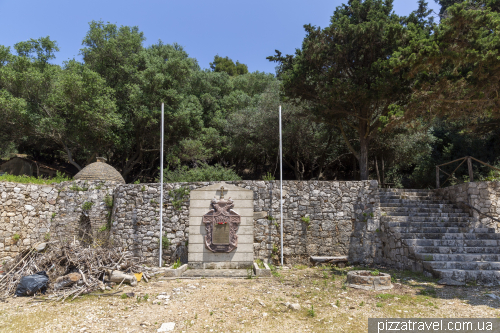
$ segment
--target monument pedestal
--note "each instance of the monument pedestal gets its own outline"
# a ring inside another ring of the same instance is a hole
[[[189,229],[188,262],[189,267],[193,269],[238,269],[251,268],[254,260],[253,241],[254,236],[253,229],[253,191],[222,182],[202,188],[190,191],[190,206]]]

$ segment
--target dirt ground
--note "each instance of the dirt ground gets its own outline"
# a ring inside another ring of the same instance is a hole
[[[124,297],[122,293],[108,297],[85,296],[74,301],[58,302],[34,302],[32,298],[25,297],[9,299],[7,303],[0,303],[0,332],[156,332],[162,323],[175,322],[175,332],[367,332],[367,318],[425,318],[454,317],[466,318],[483,317],[495,318],[500,316],[500,301],[487,294],[500,295],[500,288],[475,286],[454,287],[437,285],[434,280],[408,272],[380,270],[392,274],[394,289],[382,292],[373,292],[348,288],[344,285],[346,271],[353,268],[339,269],[326,267],[312,268],[298,266],[291,269],[277,271],[272,278],[234,279],[164,279],[157,277],[148,283],[142,282],[135,288],[122,286],[123,293],[135,293],[133,297]],[[299,304],[301,308],[293,311],[286,303]]]

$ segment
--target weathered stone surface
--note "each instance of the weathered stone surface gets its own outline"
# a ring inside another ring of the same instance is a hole
[[[463,286],[467,285],[463,282],[457,281],[449,278],[446,278],[439,280],[437,283],[441,285],[458,286]]]
[[[435,190],[436,195],[451,201],[468,213],[477,220],[476,224],[472,227],[483,227],[494,228],[495,232],[499,232],[498,223],[487,216],[483,215],[483,213],[498,219],[500,212],[500,182],[488,181],[484,182],[470,182],[448,187]],[[472,206],[479,210],[482,214],[470,207]],[[471,206],[463,205],[465,203]]]
[[[115,246],[129,249],[138,257],[152,264],[158,264],[160,244],[159,202],[160,198],[159,184],[120,184],[112,182],[74,181],[48,186],[38,186],[0,182],[0,258],[14,257],[19,252],[37,243],[57,239],[82,241],[78,231],[82,228],[83,205],[87,202],[94,203],[87,212],[91,232],[94,236],[112,240]],[[376,263],[382,262],[382,247],[379,235],[380,222],[378,185],[376,181],[347,182],[313,181],[284,181],[283,188],[284,257],[287,264],[298,262],[308,263],[310,256],[348,256],[349,262]],[[250,235],[248,244],[253,250],[253,256],[266,261],[279,260],[280,248],[279,181],[234,181],[225,183],[250,190],[251,206],[242,208],[249,213],[247,219],[242,219],[237,235]],[[198,218],[190,215],[189,195],[176,200],[174,191],[182,187],[192,190],[211,185],[217,186],[218,182],[164,183],[163,233],[169,244],[163,250],[163,258],[168,264],[175,250],[181,245],[186,246],[191,233],[204,232],[189,226]],[[21,241],[14,244],[11,237],[19,233]],[[205,208],[199,207],[201,216],[206,212]],[[112,208],[107,206],[111,198],[114,204]],[[234,268],[244,265],[235,264]],[[25,209],[29,205],[33,210]],[[111,228],[103,228],[109,224]]]
[[[379,275],[374,276],[371,271],[358,270],[360,271],[352,271],[348,272],[347,277],[347,285],[352,288],[367,290],[383,290],[392,289],[391,278],[389,274],[383,273],[379,273]]]

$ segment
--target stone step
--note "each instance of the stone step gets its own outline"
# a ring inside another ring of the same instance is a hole
[[[500,271],[496,270],[471,270],[449,269],[437,269],[433,270],[433,274],[437,277],[442,279],[447,278],[457,281],[466,283],[469,282],[475,282],[479,284],[486,285],[498,285],[500,280]]]
[[[414,253],[439,254],[500,254],[500,248],[494,246],[478,247],[454,246],[414,246],[413,249]]]
[[[423,200],[418,200],[398,199],[385,199],[381,198],[379,203],[390,204],[395,204],[412,205],[416,205],[437,204],[445,204],[452,205],[452,202],[448,200],[429,200],[431,199]]]
[[[470,270],[500,270],[500,262],[489,261],[483,262],[485,261],[424,261],[423,263],[424,269],[431,271],[438,269],[447,269]]]
[[[387,207],[388,208],[394,208],[398,207],[411,209],[422,208],[441,208],[439,209],[448,208],[456,208],[453,204],[449,203],[448,204],[436,203],[424,203],[416,201],[411,204],[397,203],[385,203],[381,202],[380,207],[382,210]]]
[[[465,228],[470,227],[470,223],[468,222],[386,222],[387,226],[391,228],[396,227],[402,227],[400,228],[412,227],[431,228],[438,227],[448,227]]]
[[[414,227],[405,228],[399,227],[395,227],[390,230],[401,233],[442,233],[440,234],[449,233],[495,233],[495,228],[472,228],[468,227],[466,228],[444,227],[428,227],[430,228],[422,227],[424,228]]]
[[[465,239],[405,239],[404,241],[406,245],[411,246],[451,246],[474,247],[492,247],[500,246],[500,239]]]
[[[418,240],[441,240],[439,239],[448,240],[456,240],[460,239],[475,240],[491,240],[500,239],[500,234],[492,232],[485,233],[476,232],[478,233],[450,233],[446,234],[440,233],[426,233],[418,232],[416,233],[412,232],[407,233],[401,233],[400,237],[406,241],[411,239]]]
[[[433,208],[417,207],[409,208],[405,206],[398,206],[396,207],[385,207],[384,206],[383,211],[388,213],[391,212],[408,212],[423,213],[427,212],[432,213],[464,213],[462,209],[456,208]]]
[[[379,193],[402,193],[406,192],[419,193],[434,193],[434,191],[433,190],[423,189],[396,189],[390,188],[388,189],[379,189]]]
[[[396,194],[393,194],[389,195],[380,195],[380,199],[389,200],[399,199],[414,200],[420,201],[423,200],[443,200],[440,198],[435,196],[421,195],[414,195]]]
[[[458,254],[458,253],[449,254],[433,253],[415,253],[414,255],[416,259],[424,261],[464,261],[468,262],[477,261],[485,261],[496,262],[500,261],[500,253],[491,253],[493,254],[485,253],[465,253],[467,254],[462,253]]]
[[[470,217],[435,217],[415,216],[381,216],[380,221],[383,222],[470,222],[475,220]]]
[[[433,212],[435,213],[427,212],[407,212],[399,211],[393,212],[395,211],[388,211],[390,212],[386,212],[387,216],[401,216],[422,217],[470,217],[469,214],[465,213],[453,213]]]

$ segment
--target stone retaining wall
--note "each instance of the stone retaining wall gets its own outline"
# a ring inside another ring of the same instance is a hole
[[[486,227],[495,228],[496,232],[499,232],[498,222],[497,222],[462,203],[465,203],[476,208],[481,212],[500,219],[500,182],[486,181],[488,182],[470,182],[435,190],[436,194],[444,199],[454,202],[457,206],[470,214],[470,216],[475,217],[476,223],[473,227]]]
[[[371,263],[377,261],[381,254],[381,248],[376,231],[379,227],[379,210],[378,185],[376,181],[351,182],[285,181],[283,185],[284,195],[284,256],[288,262],[307,262],[310,255],[349,255],[349,261]],[[115,193],[116,200],[113,218],[112,235],[115,242],[134,251],[138,255],[153,263],[158,260],[159,240],[159,215],[158,204],[160,197],[159,184],[129,184],[119,186]],[[254,256],[263,260],[278,259],[280,246],[279,185],[278,181],[235,181],[226,183],[253,190],[254,194]],[[175,183],[164,185],[164,215],[163,224],[170,246],[162,255],[167,260],[176,248],[185,244],[189,237],[189,200],[187,194],[178,210],[174,207],[169,191],[183,187],[192,190],[217,183],[215,182]]]
[[[76,181],[50,185],[40,185],[0,182],[0,259],[5,260],[15,257],[19,252],[37,243],[56,238],[63,240],[76,240],[81,237],[82,222],[86,222],[85,228],[95,239],[104,241],[107,237],[107,230],[102,230],[106,226],[111,208],[107,207],[104,200],[107,195],[112,201],[113,191],[117,184],[113,182],[93,182]],[[84,213],[83,208],[84,202],[91,202],[90,209]],[[82,221],[83,216],[89,218]]]
[[[67,241],[84,239],[82,230],[93,235],[97,241],[105,241],[109,237],[115,246],[126,247],[153,264],[158,264],[159,236],[159,184],[118,184],[111,182],[92,182],[75,181],[48,186],[28,185],[0,182],[0,258],[14,257],[19,251],[47,238],[56,237]],[[382,263],[381,243],[379,237],[380,217],[378,186],[377,181],[346,182],[298,181],[284,181],[283,188],[284,257],[286,262],[308,262],[311,255],[328,256],[348,255],[350,262],[365,263]],[[254,257],[265,260],[279,260],[280,254],[279,181],[233,181],[227,183],[253,190],[254,224]],[[168,263],[172,254],[186,246],[189,235],[189,194],[178,198],[179,188],[197,189],[217,182],[165,184],[163,229],[169,245],[162,254]],[[20,236],[20,241],[13,245],[13,237],[17,232]],[[112,209],[105,204],[111,198],[115,199]],[[83,209],[86,202],[92,202],[88,211]]]

